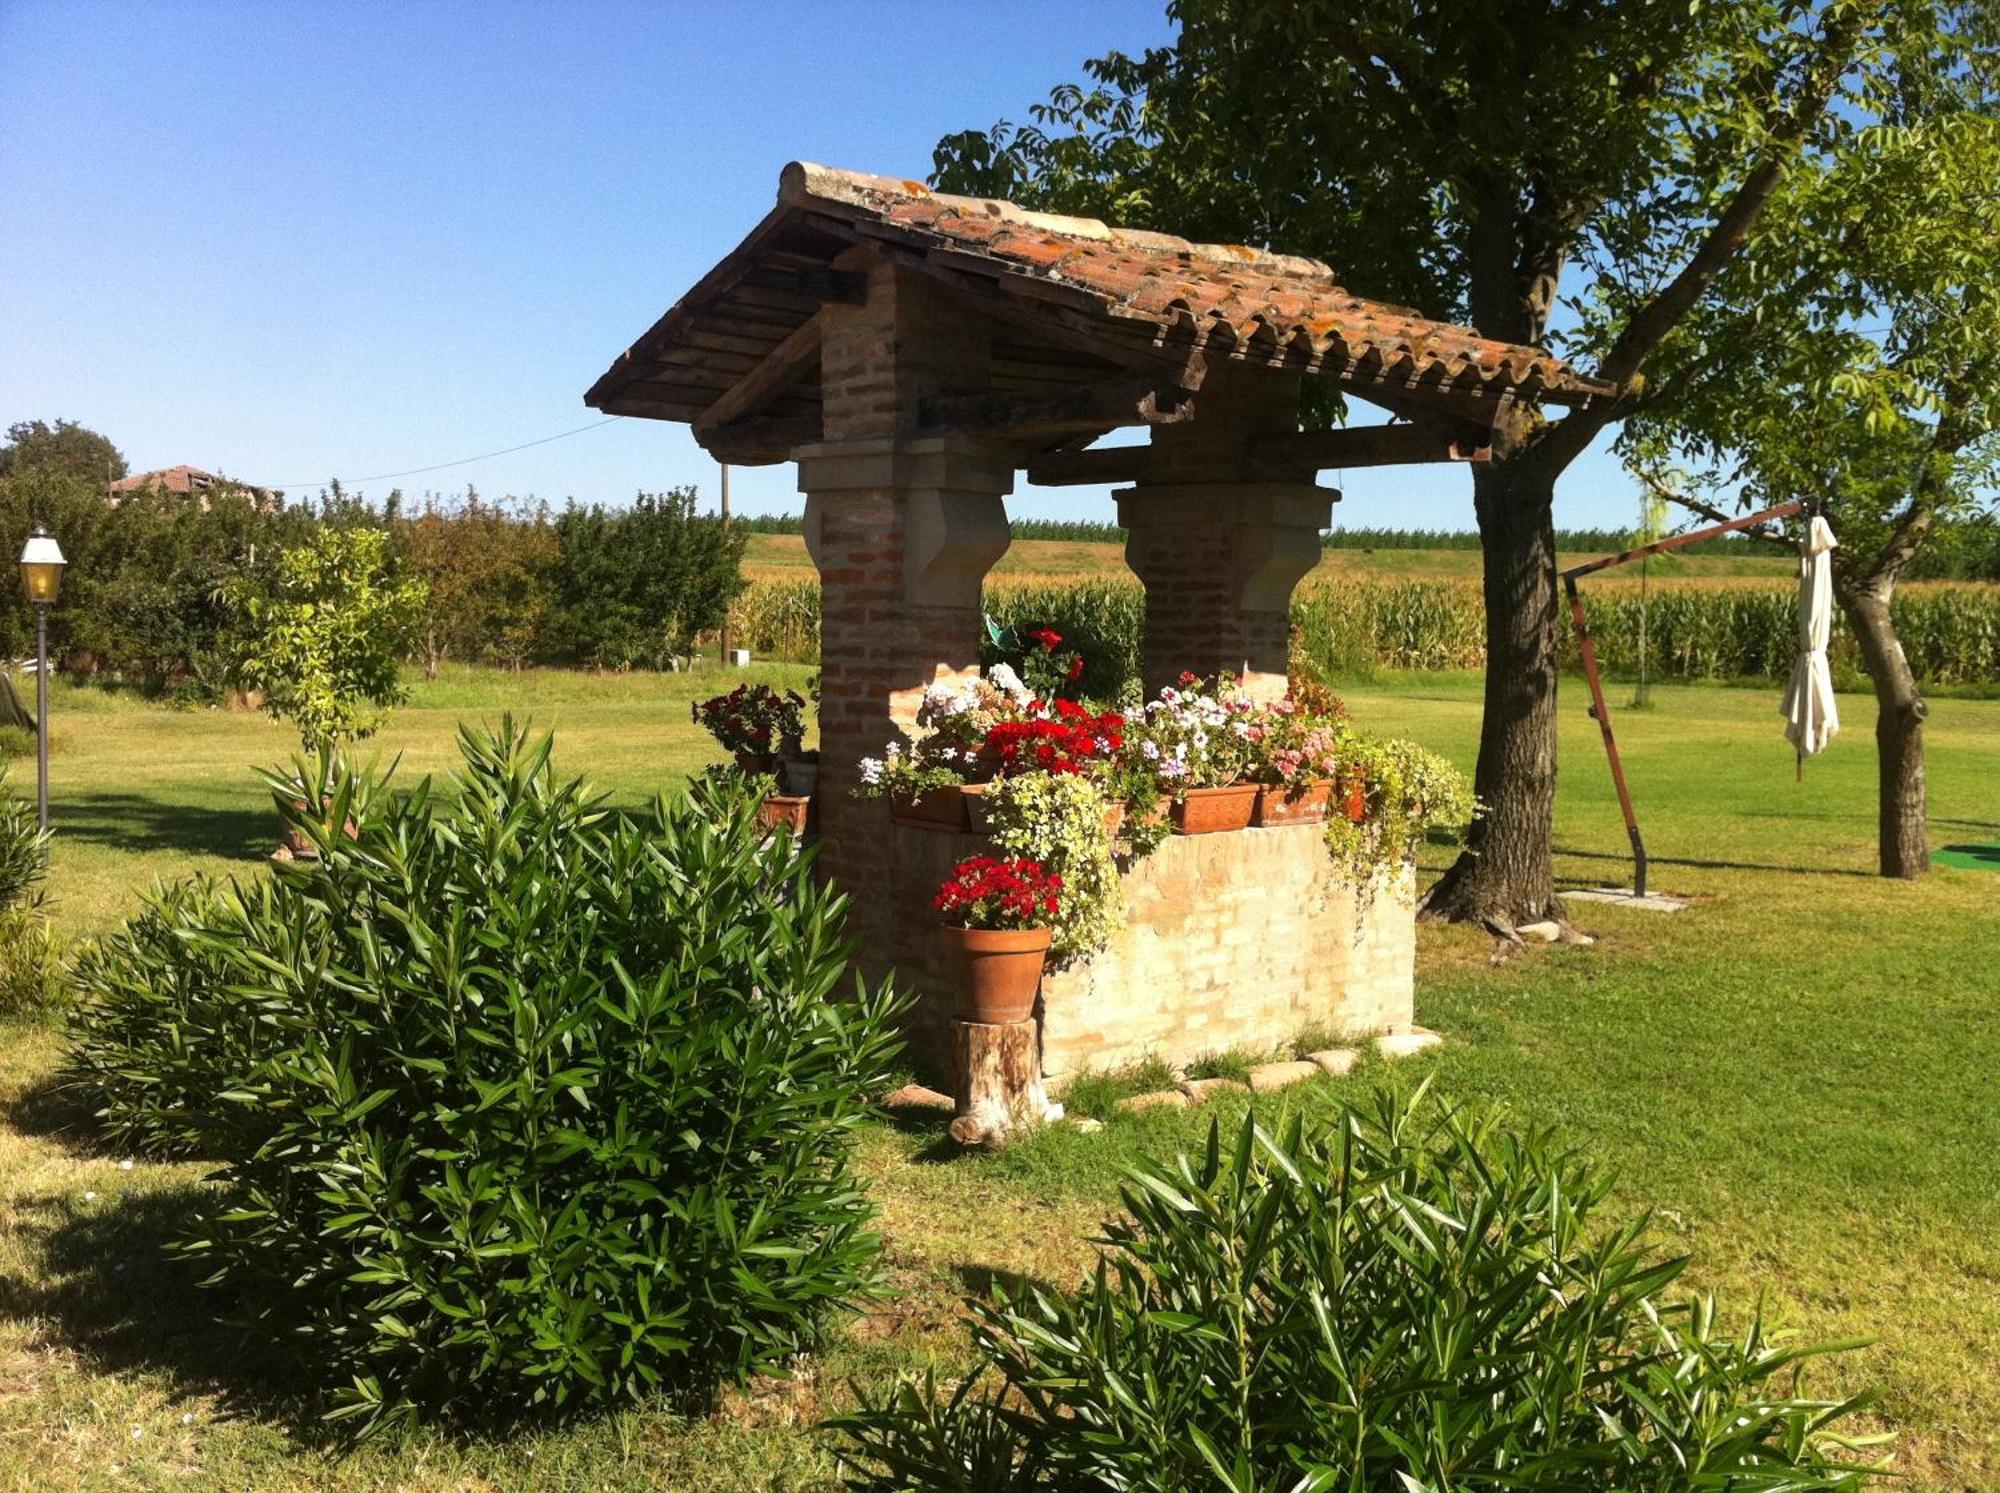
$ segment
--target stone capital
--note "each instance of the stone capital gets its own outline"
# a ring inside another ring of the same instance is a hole
[[[809,496],[857,490],[918,489],[982,493],[1004,498],[1013,491],[1015,470],[1012,455],[990,444],[959,435],[916,438],[876,437],[821,442],[795,449],[799,489]]]

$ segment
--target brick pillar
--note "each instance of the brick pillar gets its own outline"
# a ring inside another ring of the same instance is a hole
[[[1291,597],[1297,582],[1319,562],[1321,531],[1329,525],[1335,493],[1306,482],[1190,482],[1133,487],[1116,494],[1119,521],[1129,532],[1125,559],[1146,587],[1143,685],[1149,697],[1185,670],[1205,677],[1222,671],[1242,675],[1250,695],[1264,701],[1281,697],[1286,689]]]

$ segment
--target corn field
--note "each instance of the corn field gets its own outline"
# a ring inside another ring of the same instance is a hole
[[[1351,677],[1377,668],[1424,671],[1484,666],[1482,605],[1477,586],[1451,582],[1328,581],[1301,591],[1292,608],[1299,656],[1316,674]],[[1649,604],[1647,673],[1656,679],[1784,679],[1791,669],[1796,647],[1796,594],[1792,586],[1743,585],[1694,589],[1654,588]],[[1002,625],[1049,625],[1064,633],[1088,660],[1087,690],[1094,695],[1114,698],[1138,679],[1144,596],[1136,581],[1093,581],[1075,584],[993,585],[987,591],[987,608]],[[2000,588],[1963,585],[1929,585],[1900,591],[1893,606],[1902,645],[1918,678],[1927,685],[2000,684]],[[818,657],[819,593],[816,581],[753,583],[731,615],[734,638],[760,656],[805,660]],[[1611,675],[1637,674],[1640,600],[1635,589],[1615,586],[1584,590],[1586,610],[1601,666]],[[1830,658],[1837,681],[1850,686],[1862,677],[1855,642],[1837,609]],[[1565,614],[1560,632],[1564,667],[1578,667],[1575,635]]]

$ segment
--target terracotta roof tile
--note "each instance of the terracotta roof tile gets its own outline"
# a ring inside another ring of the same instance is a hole
[[[1027,302],[1049,297],[1103,321],[1108,330],[1157,342],[1184,341],[1239,362],[1351,381],[1493,396],[1505,393],[1571,404],[1609,396],[1615,391],[1540,349],[1492,341],[1469,328],[1430,320],[1406,308],[1355,296],[1321,261],[1228,244],[1195,243],[1163,233],[1114,227],[1100,221],[1032,212],[1011,202],[938,194],[918,183],[794,163],[782,173],[778,207],[755,233],[654,326],[592,389],[586,399],[601,408],[620,400],[624,384],[649,378],[659,355],[674,349],[695,318],[726,313],[732,289],[757,263],[759,253],[797,220],[818,232],[886,246],[941,273],[986,275]]]

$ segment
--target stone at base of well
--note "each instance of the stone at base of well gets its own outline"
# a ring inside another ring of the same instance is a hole
[[[1441,1034],[1422,1028],[1413,1028],[1405,1031],[1380,1035],[1373,1040],[1380,1057],[1393,1060],[1416,1055],[1439,1046],[1443,1040]]]
[[[1249,1086],[1256,1093],[1270,1092],[1306,1080],[1321,1077],[1321,1069],[1311,1061],[1282,1061],[1257,1065],[1251,1068],[1248,1075]]]
[[[1344,1077],[1355,1067],[1361,1056],[1360,1050],[1353,1048],[1338,1048],[1318,1051],[1308,1054],[1308,1060],[1318,1067],[1326,1075],[1334,1077]]]
[[[1125,905],[1109,945],[1087,959],[1045,974],[1041,992],[1042,1066],[1051,1078],[1132,1066],[1152,1057],[1177,1067],[1221,1051],[1286,1049],[1306,1029],[1359,1039],[1408,1028],[1413,1019],[1415,877],[1404,867],[1372,887],[1359,887],[1331,863],[1320,826],[1305,824],[1169,839],[1121,877]],[[955,991],[931,901],[954,864],[987,844],[977,837],[893,827],[880,812],[889,870],[879,883],[858,889],[851,918],[875,974],[893,971],[900,985],[920,995],[912,1020],[913,1050],[934,1074],[954,1072],[951,1021]]]

